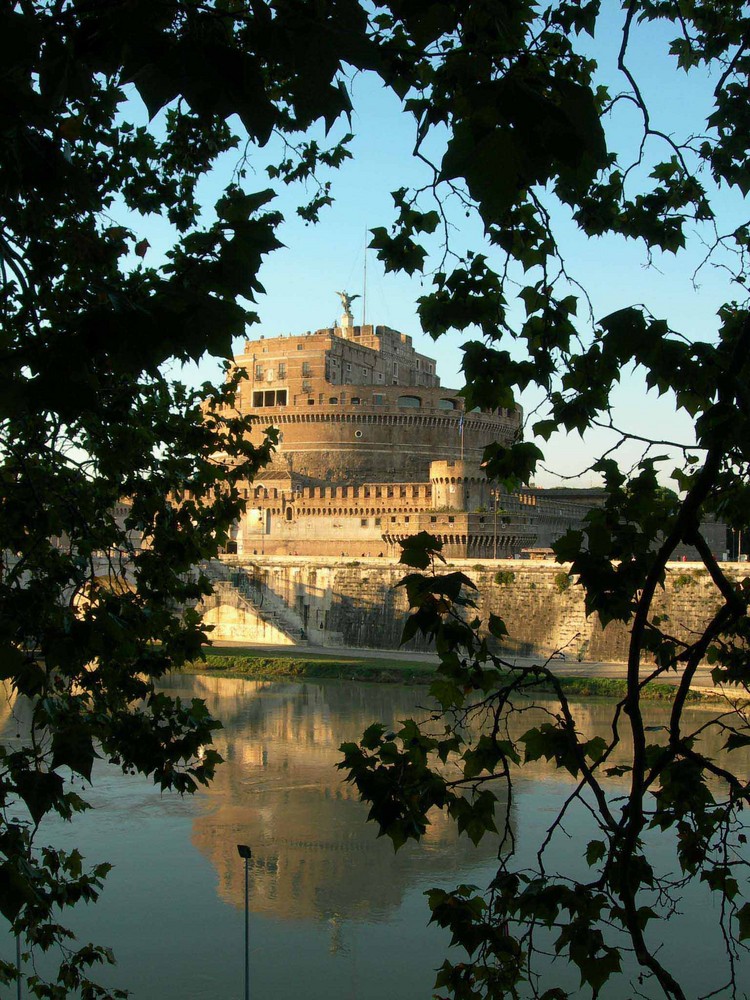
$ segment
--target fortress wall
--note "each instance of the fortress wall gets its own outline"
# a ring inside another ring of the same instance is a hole
[[[491,561],[452,560],[446,571],[461,570],[478,585],[479,615],[486,620],[490,612],[502,616],[511,635],[504,649],[508,654],[544,656],[564,647],[569,659],[621,662],[626,658],[628,628],[614,622],[603,631],[596,617],[586,618],[581,588],[568,578],[565,568],[553,563],[518,560]],[[297,556],[239,560],[250,572],[260,574],[265,584],[299,614],[308,625],[330,635],[330,641],[353,647],[397,648],[407,608],[404,589],[393,587],[409,570],[384,558],[344,559]],[[658,613],[669,615],[668,630],[684,638],[702,628],[720,601],[702,563],[674,563],[669,566],[665,591],[658,591],[655,608]],[[743,580],[749,569],[740,563],[725,566],[730,577]],[[415,639],[407,648],[426,649],[424,642]]]
[[[271,467],[278,469],[292,468],[296,472],[315,478],[333,481],[421,482],[428,479],[430,463],[436,459],[458,460],[462,452],[460,422],[461,410],[448,412],[437,409],[394,408],[392,413],[384,412],[384,407],[347,406],[290,407],[252,415],[260,434],[271,422],[279,428],[283,441]],[[463,427],[463,452],[478,468],[485,448],[490,442],[512,440],[517,428],[518,418],[509,419],[492,414],[470,414],[465,415]]]

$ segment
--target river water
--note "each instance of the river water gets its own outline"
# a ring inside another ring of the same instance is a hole
[[[98,974],[101,981],[131,989],[136,1000],[238,1000],[243,996],[244,868],[235,845],[250,844],[250,995],[256,1000],[426,1000],[449,945],[443,932],[429,926],[425,890],[465,883],[486,886],[496,868],[497,842],[487,837],[477,849],[438,814],[420,845],[410,844],[397,853],[366,819],[367,810],[335,769],[340,742],[357,738],[372,721],[392,722],[424,713],[416,706],[428,696],[422,689],[343,682],[267,683],[207,677],[176,677],[165,685],[174,696],[202,697],[224,726],[215,743],[225,760],[212,787],[186,799],[160,793],[141,778],[130,777],[102,763],[96,770],[93,787],[84,793],[96,808],[69,824],[48,825],[50,842],[79,846],[90,864],[106,860],[114,864],[100,901],[68,920],[81,938],[113,946],[119,965]],[[707,892],[687,898],[684,914],[665,928],[662,954],[690,964],[690,995],[697,997],[720,985],[721,938],[714,928],[718,905]],[[522,857],[535,847],[574,784],[540,763],[521,771],[509,818]],[[557,863],[583,875],[582,855],[593,832],[583,820],[569,823],[554,845]],[[581,730],[606,732],[611,707],[590,702],[579,709]],[[578,977],[564,962],[555,962],[545,985],[577,989]],[[618,1000],[636,995],[626,982],[601,995]],[[646,721],[655,728],[664,721],[657,706]],[[6,718],[5,735],[15,736],[16,721]],[[644,996],[659,996],[653,988],[644,987]]]

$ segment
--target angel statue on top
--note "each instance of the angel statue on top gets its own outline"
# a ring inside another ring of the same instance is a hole
[[[340,297],[345,316],[352,318],[351,307],[353,300],[360,297],[359,294],[351,295],[344,291],[344,292],[339,291],[335,293]]]

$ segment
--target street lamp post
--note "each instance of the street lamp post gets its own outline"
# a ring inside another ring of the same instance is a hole
[[[249,861],[252,856],[250,846],[239,844],[237,846],[238,853],[244,861],[245,882],[244,891],[245,926],[244,945],[245,965],[244,984],[244,996],[245,1000],[249,1000]]]

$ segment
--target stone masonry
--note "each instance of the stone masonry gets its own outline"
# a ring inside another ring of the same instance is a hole
[[[249,561],[223,557],[224,566],[242,565],[243,570],[295,612],[295,618],[303,622],[307,640],[320,644],[397,649],[407,609],[404,589],[395,586],[408,570],[389,560],[376,558],[354,559],[267,557]],[[626,658],[628,630],[624,625],[613,623],[603,630],[595,616],[586,618],[582,590],[562,565],[524,560],[451,560],[449,567],[463,571],[478,587],[479,614],[485,621],[491,612],[503,617],[511,636],[502,649],[509,655],[546,656],[563,649],[568,659],[621,662]],[[702,563],[669,563],[665,590],[658,593],[655,611],[669,615],[669,631],[685,638],[702,628],[719,603],[716,591]],[[731,578],[741,580],[749,574],[746,564],[726,564],[724,568]],[[247,616],[244,641],[269,642],[257,633],[251,616]],[[240,640],[235,607],[230,610],[231,638]],[[215,609],[212,621],[218,626],[214,636],[221,638],[221,612]],[[409,643],[408,648],[424,649],[426,645],[418,640]]]

